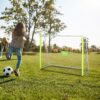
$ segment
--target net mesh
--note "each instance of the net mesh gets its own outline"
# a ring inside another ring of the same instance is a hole
[[[48,70],[57,71],[57,70],[59,71],[72,73],[72,72],[76,74],[77,73],[80,74],[81,74],[82,58],[82,45],[81,40],[82,42],[82,37],[78,37],[57,36],[51,39],[50,43],[49,41],[49,37],[45,36],[43,37],[42,38],[42,68],[44,68]],[[85,56],[84,60],[85,70],[88,69],[87,66],[88,61],[86,57],[88,56],[86,56],[87,54],[87,50],[88,48],[83,47],[85,48],[84,52]],[[75,70],[74,70],[72,69],[76,69],[76,71],[75,73]],[[85,46],[87,47],[86,44]],[[84,42],[85,44],[85,41]]]

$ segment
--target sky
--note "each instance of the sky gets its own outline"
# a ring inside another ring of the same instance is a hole
[[[56,0],[57,9],[62,13],[63,13],[63,16],[61,18],[62,20],[66,25],[68,27],[58,34],[67,35],[82,35],[88,38],[89,40],[89,44],[91,45],[95,45],[99,47],[100,47],[100,0]],[[0,0],[0,13],[3,11],[6,6],[9,6],[9,4],[8,0]],[[2,24],[0,20],[0,25],[4,24],[3,23],[2,21]],[[2,33],[3,34],[2,30],[0,30],[1,33],[0,34]],[[2,36],[1,34],[0,36]],[[1,14],[0,15],[1,17]]]
[[[7,0],[0,0],[0,18],[2,14],[2,13],[5,9],[5,7],[9,7],[10,5],[9,1]],[[1,37],[5,36],[4,31],[0,29],[0,37]],[[5,25],[5,22],[0,20],[0,27],[3,25]]]
[[[90,44],[94,44],[98,46],[100,46],[100,0],[57,0],[58,4],[56,5],[58,5],[58,9],[65,15],[62,16],[62,20],[66,23],[67,27],[65,30],[60,33],[60,34],[75,35],[81,35],[85,36],[89,38],[89,42]]]

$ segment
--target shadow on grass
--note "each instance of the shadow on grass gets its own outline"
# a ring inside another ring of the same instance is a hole
[[[100,75],[98,74],[91,74],[91,73],[87,76],[90,78],[100,79]]]
[[[38,55],[38,53],[36,52],[23,52],[23,55],[31,55],[29,56],[34,55]]]
[[[0,84],[2,84],[14,81],[17,79],[15,78],[7,80],[4,80],[10,77],[2,76],[4,75],[0,76]]]
[[[82,85],[90,88],[100,88],[100,86],[99,86],[88,84],[83,83]]]
[[[63,74],[73,75],[77,76],[81,76],[82,75],[72,73],[70,72],[65,72],[53,70],[44,68],[42,69],[40,70],[42,70],[51,72]]]
[[[98,70],[99,71],[94,70],[90,70],[89,73],[88,77],[91,78],[97,79],[95,78],[100,79],[100,71]]]
[[[11,60],[5,59],[0,59],[0,61],[9,61]],[[16,59],[10,59],[13,60],[18,60]]]

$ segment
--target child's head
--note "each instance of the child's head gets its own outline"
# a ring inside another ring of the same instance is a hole
[[[20,22],[15,26],[14,33],[15,35],[19,36],[23,36],[23,35],[26,31],[26,29],[24,23]]]
[[[8,38],[4,37],[2,39],[3,41],[7,41],[5,40]]]
[[[8,39],[5,37],[2,38],[2,43],[5,45],[9,43],[9,39]]]

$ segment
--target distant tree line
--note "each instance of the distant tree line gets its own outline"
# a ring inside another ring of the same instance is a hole
[[[90,49],[89,47],[89,52],[100,52],[100,47],[98,47],[95,45],[91,45]]]
[[[50,46],[52,54],[53,53],[58,53],[62,51],[65,51],[77,53],[81,53],[81,46],[80,49],[72,48],[73,47],[64,46],[60,47],[56,45],[58,44],[54,44]],[[87,51],[90,52],[100,52],[100,47],[96,47],[95,45],[91,45],[90,48],[89,46]],[[40,46],[41,45],[35,46],[37,45],[33,44],[32,49],[32,51],[37,52],[39,52]],[[42,48],[42,52],[49,52],[49,46],[46,46],[44,42]]]

